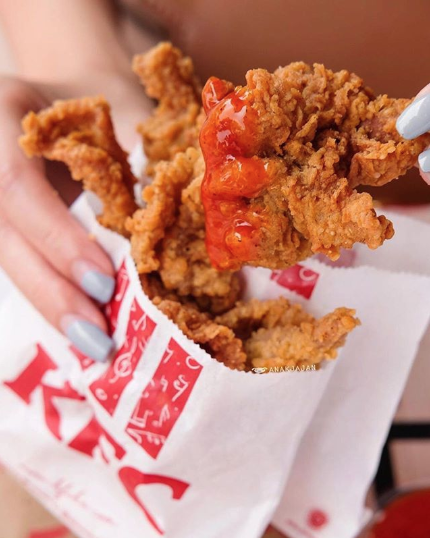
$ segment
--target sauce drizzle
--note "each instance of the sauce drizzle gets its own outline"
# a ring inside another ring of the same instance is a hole
[[[202,200],[205,211],[206,237],[206,246],[212,264],[219,270],[236,269],[248,261],[256,259],[258,246],[261,240],[261,230],[267,217],[264,213],[264,207],[253,203],[252,209],[248,200],[257,197],[270,181],[269,161],[258,157],[259,145],[257,134],[258,113],[251,106],[249,90],[240,86],[233,90],[230,84],[212,76],[207,82],[202,93],[203,104],[207,117],[200,134],[200,143],[205,161],[206,169],[202,185]]]

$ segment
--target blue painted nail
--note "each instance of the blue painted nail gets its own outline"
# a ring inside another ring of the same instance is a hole
[[[430,172],[430,149],[427,149],[420,154],[418,158],[418,162],[420,167],[423,172]]]
[[[410,140],[419,136],[430,130],[430,94],[414,100],[402,113],[398,118],[396,123],[396,127],[400,135],[404,138]]]
[[[65,334],[75,347],[79,349],[83,353],[94,360],[101,362],[105,362],[113,348],[114,343],[112,339],[97,326],[90,322],[79,318],[71,317],[63,322]]]
[[[111,298],[113,294],[115,286],[115,280],[110,276],[104,274],[96,270],[88,270],[83,275],[80,282],[81,288],[91,297],[103,304],[107,303]]]

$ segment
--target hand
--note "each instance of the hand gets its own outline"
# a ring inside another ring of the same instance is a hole
[[[37,85],[10,78],[0,79],[0,142],[2,149],[2,160],[0,167],[0,264],[19,288],[49,322],[69,337],[73,344],[83,352],[97,360],[105,360],[109,355],[113,342],[106,333],[107,327],[106,322],[99,308],[99,304],[108,302],[113,292],[114,284],[114,270],[108,257],[100,247],[89,238],[86,232],[69,212],[46,178],[42,161],[28,160],[19,147],[17,140],[21,133],[20,122],[27,111],[40,109],[50,104],[53,99],[100,93],[100,89],[108,88],[107,97],[112,99],[114,116],[119,120],[119,133],[123,142],[132,144],[135,124],[144,117],[149,105],[137,82],[128,86],[126,82],[115,83],[119,78],[112,75],[103,82],[103,76],[97,77],[97,87],[72,85]]]
[[[409,140],[417,137],[429,131],[430,131],[430,83],[419,92],[412,104],[407,107],[399,117],[396,124],[398,132],[405,138]],[[418,162],[420,173],[423,179],[430,185],[430,148],[419,154]]]

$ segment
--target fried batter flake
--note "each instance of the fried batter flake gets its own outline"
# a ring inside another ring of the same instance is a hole
[[[103,97],[87,98],[54,102],[53,106],[38,113],[30,112],[24,119],[22,123],[24,134],[20,139],[21,145],[28,157],[37,156],[51,160],[64,162],[68,167],[74,180],[83,181],[84,188],[94,192],[103,204],[103,211],[99,219],[102,225],[124,235],[128,234],[125,228],[125,221],[137,208],[133,194],[133,187],[135,180],[127,160],[127,153],[121,149],[116,140],[110,114],[110,107]]]
[[[139,77],[148,96],[157,100],[158,105],[151,117],[137,127],[142,136],[145,152],[149,160],[147,172],[150,176],[154,173],[154,167],[160,160],[169,160],[177,153],[191,147],[198,147],[199,131],[204,118],[201,112],[201,86],[194,72],[192,60],[188,57],[184,57],[181,52],[169,43],[161,43],[145,54],[135,56],[133,63],[133,70]]]

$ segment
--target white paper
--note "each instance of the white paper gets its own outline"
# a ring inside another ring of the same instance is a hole
[[[356,531],[363,514],[363,496],[375,470],[383,441],[429,316],[430,278],[365,267],[336,269],[310,259],[297,268],[276,274],[264,269],[246,270],[247,295],[264,298],[282,295],[304,304],[317,317],[342,305],[355,308],[363,324],[350,335],[338,361],[326,363],[320,371],[253,375],[227,369],[186,338],[143,294],[130,254],[128,241],[98,226],[86,197],[81,197],[74,212],[110,254],[119,273],[115,307],[121,304],[114,336],[119,350],[115,361],[106,365],[77,360],[65,338],[50,327],[16,289],[9,294],[0,311],[0,459],[26,486],[29,490],[80,537],[109,538],[128,536],[186,538],[260,538],[284,494],[283,501],[276,514],[275,524],[292,535],[348,538]],[[50,367],[36,385],[37,374],[21,375],[35,359],[37,342],[49,356],[38,354],[38,369]],[[319,521],[317,532],[307,520]],[[81,435],[92,426],[85,440]],[[321,515],[327,519],[321,526]]]

